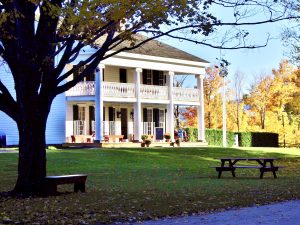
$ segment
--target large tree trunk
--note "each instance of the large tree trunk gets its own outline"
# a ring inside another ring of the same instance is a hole
[[[45,138],[46,124],[48,112],[44,112],[37,106],[32,105],[35,110],[31,110],[30,109],[31,113],[25,113],[22,117],[22,121],[18,122],[19,136],[19,153],[18,176],[17,181],[13,192],[19,193],[26,194],[40,194],[42,190],[42,183],[43,179],[46,175],[46,149]]]

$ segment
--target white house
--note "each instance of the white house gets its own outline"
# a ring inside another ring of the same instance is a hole
[[[163,132],[172,134],[174,130],[174,104],[198,106],[198,141],[205,141],[203,83],[205,68],[210,64],[202,59],[158,41],[151,41],[137,49],[120,53],[101,62],[95,73],[90,75],[67,92],[56,97],[53,103],[47,124],[46,139],[47,144],[59,144],[72,141],[71,136],[75,137],[76,141],[84,141],[76,137],[87,137],[95,133],[94,141],[101,142],[107,137],[122,135],[124,141],[141,141],[141,134],[149,134],[156,138],[156,131],[159,127]],[[0,132],[5,133],[8,145],[18,145],[18,134],[16,124],[2,112],[0,112]],[[174,76],[178,74],[196,76],[197,80],[197,88],[183,88],[173,87]],[[8,70],[3,68],[0,72],[0,80],[13,92],[14,85],[11,76],[7,76]],[[74,65],[91,55],[95,50],[91,48],[80,54]],[[66,70],[70,69],[73,65],[68,65]]]

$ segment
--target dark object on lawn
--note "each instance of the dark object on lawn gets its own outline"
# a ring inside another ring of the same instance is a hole
[[[44,179],[44,193],[48,195],[53,195],[57,194],[57,187],[58,185],[67,184],[74,184],[74,192],[79,192],[77,191],[85,192],[85,183],[87,178],[87,174],[76,174],[72,175],[68,175],[52,176],[46,176]]]
[[[6,137],[5,133],[1,132],[0,133],[0,147],[6,147]]]

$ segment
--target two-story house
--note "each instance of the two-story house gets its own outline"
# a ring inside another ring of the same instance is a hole
[[[70,137],[95,134],[94,140],[101,143],[106,135],[123,135],[123,141],[134,142],[139,142],[143,134],[153,135],[154,141],[156,128],[162,128],[164,133],[174,134],[174,104],[198,106],[198,141],[205,141],[203,83],[205,68],[210,64],[202,59],[158,41],[150,41],[141,47],[127,52],[119,53],[101,62],[96,71],[65,93],[57,96],[53,103],[47,124],[46,139],[47,144],[59,144],[73,141]],[[18,144],[18,134],[16,126],[4,113],[0,111],[0,131],[6,134],[8,145]],[[174,87],[173,80],[176,75],[185,75],[196,76],[197,82],[197,88]],[[13,84],[12,79],[5,75],[6,71],[1,70],[0,79],[13,91]],[[80,54],[75,64],[94,53],[95,49],[91,48]],[[73,65],[68,65],[66,70],[70,69]]]

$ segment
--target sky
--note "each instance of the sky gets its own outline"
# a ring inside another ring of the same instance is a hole
[[[262,48],[252,49],[230,50],[221,50],[221,57],[230,62],[228,79],[232,80],[233,75],[238,71],[243,72],[245,79],[245,89],[249,89],[256,76],[269,73],[270,74],[273,68],[278,68],[280,61],[286,57],[288,49],[282,45],[281,34],[287,22],[282,22],[280,23],[271,23],[246,27],[246,29],[250,31],[251,38],[251,42],[260,45],[266,42],[268,34],[270,34],[270,39],[267,46]],[[168,38],[162,41],[182,50],[216,64],[219,61],[215,58],[220,58],[220,49],[215,49],[201,45],[197,45],[192,43],[184,42],[177,40]],[[259,20],[259,17],[255,18],[253,19]]]

